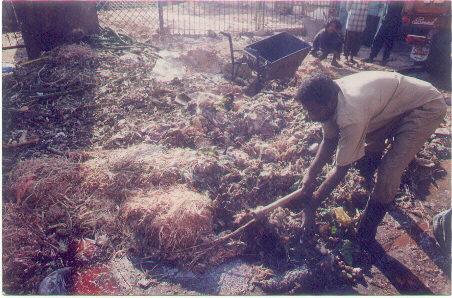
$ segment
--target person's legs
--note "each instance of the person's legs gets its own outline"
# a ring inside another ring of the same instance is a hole
[[[356,49],[357,45],[357,38],[358,32],[352,32],[350,40],[350,57],[348,61],[351,63],[356,63],[356,62],[353,58],[356,54],[357,53]]]
[[[372,194],[367,203],[366,207],[362,216],[361,215],[360,223],[357,234],[358,239],[365,247],[369,247],[375,240],[376,235],[378,226],[381,222],[389,208],[390,204],[383,204],[372,199]]]
[[[384,151],[388,145],[387,140],[393,137],[400,123],[405,115],[401,115],[393,120],[389,123],[383,127],[367,134],[366,139],[365,156],[356,162],[355,167],[360,173],[366,182],[366,187],[370,188],[373,176],[380,164],[382,156]]]
[[[377,179],[373,190],[361,220],[360,226],[358,230],[358,236],[364,244],[368,244],[374,240],[378,226],[386,213],[390,204],[394,199],[396,192],[400,185],[402,175],[405,169],[442,121],[446,112],[446,107],[443,99],[428,103],[404,116],[402,120],[398,123],[399,126],[394,136],[394,140],[382,160],[377,172]]]
[[[347,50],[345,54],[346,57],[350,56],[351,57],[347,60],[351,63],[356,63],[356,61],[352,58],[357,55],[361,46],[362,40],[363,32],[346,31],[349,33],[345,42]]]
[[[334,42],[331,48],[331,52],[336,55],[336,59],[339,60],[340,60],[340,55],[342,52],[343,48],[343,44],[340,40],[336,40],[338,41]]]
[[[376,58],[378,54],[383,46],[384,45],[385,37],[383,30],[379,30],[376,36],[375,37],[371,47],[371,52],[369,58],[372,59]]]
[[[313,57],[318,58],[318,51],[316,50],[312,50],[314,51],[310,51],[312,52],[310,53]]]
[[[352,58],[355,56],[357,56],[361,46],[363,34],[363,32],[353,32],[351,39],[350,48],[350,57],[349,62],[352,63],[356,63],[356,61]]]
[[[350,54],[350,53],[351,36],[349,36],[353,33],[348,30],[346,30],[345,38],[344,51],[344,56],[345,56],[347,61]]]
[[[394,198],[396,192],[400,185],[400,179],[405,169],[426,142],[431,136],[442,121],[446,113],[446,106],[444,100],[442,99],[430,102],[408,113],[399,123],[391,146],[383,158],[378,170],[376,184],[373,190],[374,199],[379,202],[386,204],[390,203]]]
[[[333,52],[333,58],[331,64],[333,66],[341,68],[342,66],[336,61],[339,60],[340,60],[340,54],[337,52]]]
[[[382,24],[374,38],[371,48],[371,52],[369,57],[365,59],[361,60],[364,62],[373,62],[373,59],[376,58],[381,49],[385,43],[385,41],[386,37],[389,32],[387,26],[384,25],[386,24]]]
[[[383,62],[386,62],[389,58],[391,52],[393,48],[397,33],[397,27],[393,27],[395,28],[389,28],[391,29],[387,35],[386,39],[385,40],[385,48],[383,54]]]
[[[356,162],[354,167],[359,171],[360,175],[364,178],[365,184],[365,188],[369,190],[371,189],[374,174],[381,162],[382,154],[383,156],[383,151],[370,151],[366,148],[364,156]]]
[[[340,54],[342,51],[343,44],[342,43],[339,39],[338,37],[334,42],[332,42],[329,48],[328,47],[329,52],[333,54],[331,65],[337,67],[341,67],[339,63],[337,61],[341,60],[340,59]]]
[[[321,51],[321,55],[317,58],[321,61],[327,58],[328,54],[329,53],[325,51]]]

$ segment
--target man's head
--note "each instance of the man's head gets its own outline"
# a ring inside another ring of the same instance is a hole
[[[333,18],[326,24],[325,28],[329,35],[330,34],[331,34],[336,31],[336,32],[340,32],[342,29],[342,24],[340,20],[336,18]]]
[[[303,105],[303,108],[307,110],[309,118],[313,121],[320,122],[325,122],[331,119],[335,112],[337,104],[337,96],[340,91],[339,86],[332,80],[328,77],[322,74],[316,74],[303,81],[295,97],[295,99]]]

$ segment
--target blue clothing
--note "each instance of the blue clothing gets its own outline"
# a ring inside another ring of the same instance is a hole
[[[385,48],[383,55],[383,59],[384,61],[388,59],[392,50],[395,40],[397,36],[398,30],[402,23],[402,18],[401,14],[403,9],[404,4],[403,1],[390,1],[387,5],[385,14],[382,20],[380,28],[375,36],[371,47],[371,51],[370,58],[375,58],[378,54],[383,46],[384,44]]]

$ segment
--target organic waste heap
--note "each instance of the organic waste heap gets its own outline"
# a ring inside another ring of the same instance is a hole
[[[297,189],[304,171],[312,161],[322,137],[320,125],[306,121],[300,106],[292,100],[298,81],[318,70],[334,77],[330,71],[313,63],[299,70],[294,79],[268,81],[260,94],[250,98],[244,95],[244,87],[231,84],[218,73],[202,72],[202,65],[187,66],[192,75],[165,82],[150,79],[152,68],[160,58],[155,47],[101,50],[83,44],[61,47],[45,54],[44,58],[24,64],[3,77],[3,181],[3,289],[6,294],[35,294],[42,279],[58,268],[69,267],[85,270],[94,264],[108,265],[111,260],[123,255],[157,260],[198,273],[236,257],[245,257],[259,268],[253,283],[269,293],[324,293],[329,289],[363,278],[360,267],[348,240],[364,207],[369,191],[357,170],[352,170],[317,214],[317,233],[313,239],[301,239],[299,209],[296,205],[275,209],[266,220],[231,236],[232,232],[250,220],[249,210],[264,206]],[[439,131],[418,155],[404,175],[403,186],[398,194],[398,204],[413,204],[431,182],[441,177],[440,159],[450,158],[450,134]],[[213,59],[215,51],[204,50],[197,53]],[[83,286],[73,293],[84,294]],[[189,61],[196,61],[192,50]],[[448,121],[442,128],[451,127]]]

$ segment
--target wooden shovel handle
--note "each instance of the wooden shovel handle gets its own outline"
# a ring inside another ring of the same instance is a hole
[[[266,214],[274,210],[279,207],[283,206],[287,204],[296,198],[300,197],[302,193],[302,189],[298,189],[298,190],[264,207],[260,206],[251,212],[254,218],[260,218]]]

